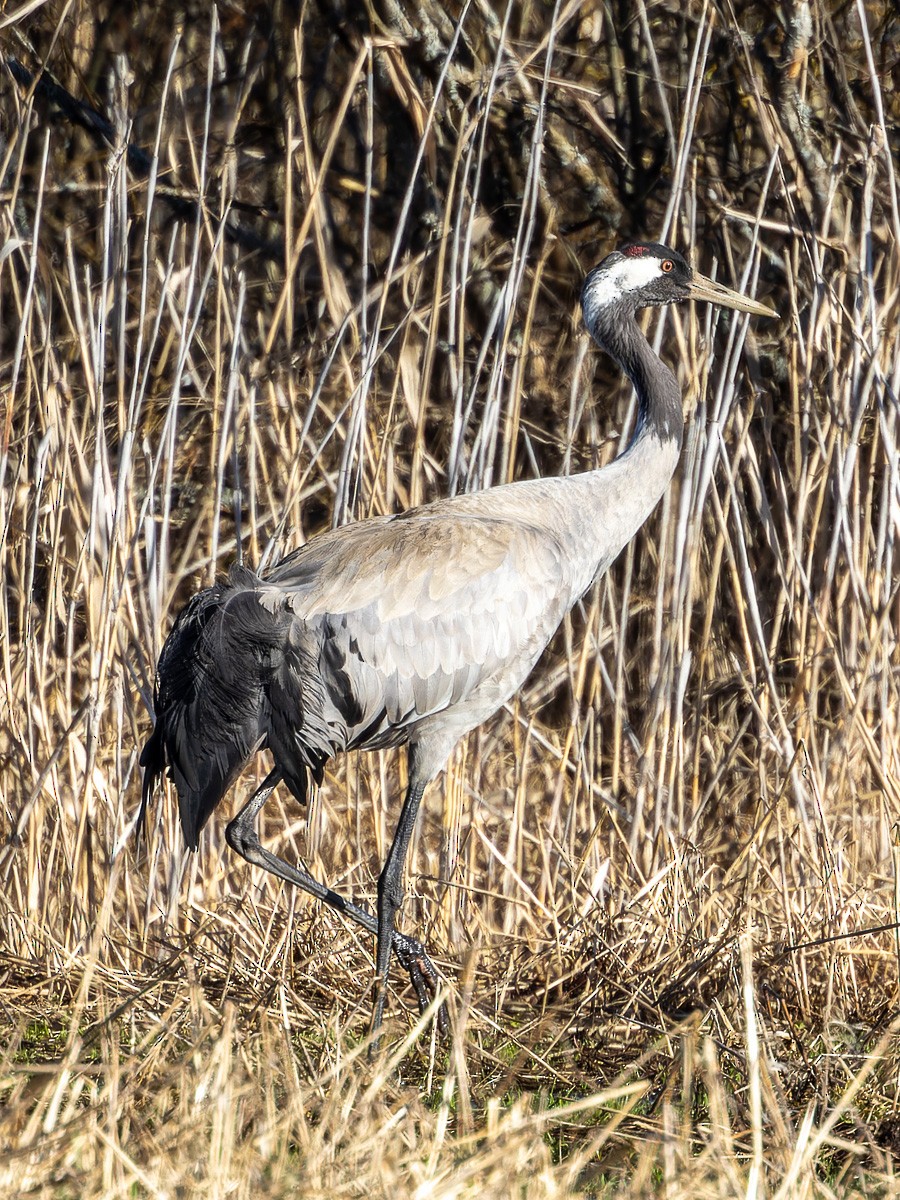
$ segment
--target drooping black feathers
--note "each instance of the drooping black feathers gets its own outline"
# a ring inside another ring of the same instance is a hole
[[[139,824],[143,821],[156,781],[168,767],[178,792],[181,823],[186,844],[195,850],[203,826],[244,765],[260,748],[271,747],[293,794],[303,802],[307,791],[307,768],[320,778],[323,759],[300,741],[304,708],[302,647],[292,642],[289,617],[282,608],[272,612],[258,600],[259,577],[244,568],[233,568],[228,579],[194,596],[179,615],[160,655],[155,696],[155,728],[139,759],[145,770]]]

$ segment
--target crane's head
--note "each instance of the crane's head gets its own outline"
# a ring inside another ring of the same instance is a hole
[[[587,275],[583,286],[582,303],[586,324],[593,330],[604,312],[626,311],[631,312],[644,307],[663,305],[689,299],[702,300],[760,316],[775,316],[774,312],[765,306],[693,271],[679,253],[661,244],[638,242],[623,246],[609,255]]]

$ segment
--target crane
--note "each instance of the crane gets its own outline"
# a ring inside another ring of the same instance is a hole
[[[326,902],[376,936],[372,1034],[376,1042],[383,1020],[392,953],[408,973],[423,1012],[438,987],[437,973],[422,943],[396,929],[408,847],[424,790],[444,766],[457,741],[496,711],[523,683],[565,615],[639,530],[667,488],[679,458],[684,426],[680,388],[673,373],[652,350],[634,318],[637,310],[694,298],[760,316],[776,316],[769,308],[693,271],[679,253],[660,244],[636,241],[611,253],[585,277],[581,298],[584,322],[591,335],[631,379],[639,402],[635,430],[625,451],[606,467],[576,475],[520,481],[423,505],[397,515],[372,517],[319,535],[261,574],[236,565],[226,579],[194,595],[179,614],[160,654],[154,696],[155,726],[140,755],[144,774],[138,829],[143,824],[156,780],[167,770],[175,783],[184,841],[196,850],[201,830],[244,766],[262,749],[270,751],[275,766],[226,828],[226,842],[244,859]],[[282,780],[301,804],[335,754],[407,745],[408,784],[393,839],[378,879],[376,913],[338,894],[262,845],[256,827],[257,814]]]

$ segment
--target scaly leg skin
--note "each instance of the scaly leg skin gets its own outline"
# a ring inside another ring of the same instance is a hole
[[[424,783],[410,781],[393,840],[378,883],[378,907],[375,994],[371,1027],[371,1055],[377,1051],[387,992],[388,973],[395,934],[395,916],[402,900],[404,866],[409,843],[425,787]],[[420,956],[416,954],[415,960],[421,970]],[[422,957],[433,968],[423,950]]]
[[[282,776],[280,770],[274,769],[226,828],[226,839],[230,847],[247,861],[304,890],[356,922],[373,934],[379,934],[379,924],[373,914],[341,896],[317,881],[303,869],[291,865],[262,846],[255,827],[256,818]],[[420,1013],[426,1010],[439,986],[439,976],[424,948],[417,940],[393,930],[387,946],[395,951],[399,963],[408,973],[417,997]],[[448,1027],[446,1006],[442,1005],[438,1015],[438,1024],[442,1034]]]

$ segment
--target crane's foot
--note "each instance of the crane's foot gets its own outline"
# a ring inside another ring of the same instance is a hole
[[[424,1012],[438,991],[440,980],[438,973],[424,947],[420,942],[394,930],[392,940],[393,949],[399,963],[407,972],[418,999],[420,1013]],[[437,1011],[436,1019],[439,1032],[444,1036],[448,1033],[450,1026],[446,1004],[442,1002]]]

